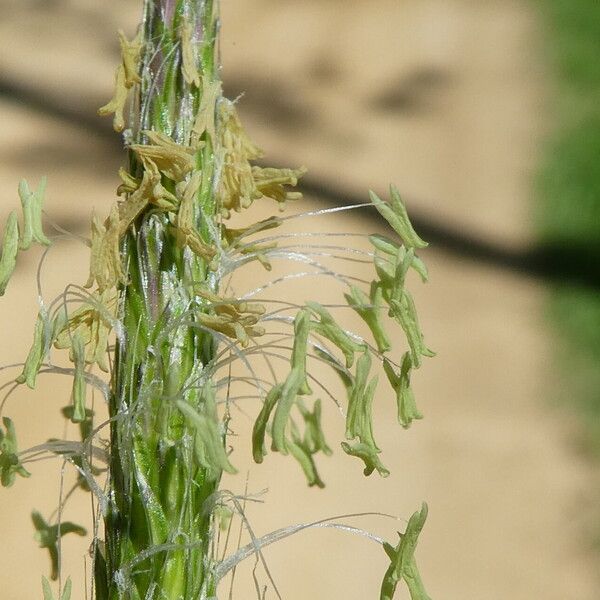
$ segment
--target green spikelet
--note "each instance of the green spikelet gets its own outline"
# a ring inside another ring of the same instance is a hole
[[[391,204],[389,205],[379,198],[374,192],[370,191],[370,197],[373,204],[378,211],[409,248],[424,248],[428,246],[428,243],[421,239],[415,231],[411,223],[405,206],[401,199],[398,189],[394,186],[390,186],[391,200]]]
[[[50,245],[50,240],[44,235],[42,224],[42,214],[45,190],[47,181],[45,177],[43,177],[36,191],[31,191],[27,182],[23,179],[19,185],[19,192],[23,213],[23,231],[21,235],[20,250],[28,250],[33,242],[46,246]]]
[[[0,428],[0,480],[3,487],[9,487],[13,485],[16,475],[27,478],[31,475],[23,466],[19,457],[15,427],[11,419],[7,417],[3,417],[4,431]]]
[[[9,214],[5,227],[2,249],[2,254],[0,258],[0,296],[4,295],[10,279],[16,267],[16,261],[19,245],[19,231],[16,213],[14,211]]]
[[[408,587],[412,600],[432,600],[426,593],[417,569],[414,554],[420,534],[427,518],[428,510],[427,504],[423,503],[421,510],[411,516],[404,534],[400,534],[400,540],[396,548],[386,543],[384,548],[391,562],[383,580],[380,596],[380,600],[392,600],[399,582],[404,580]]]

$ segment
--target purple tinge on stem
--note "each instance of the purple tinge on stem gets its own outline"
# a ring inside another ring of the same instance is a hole
[[[171,23],[174,15],[176,0],[158,0],[158,7],[161,12],[162,20],[166,25]]]
[[[203,42],[204,38],[204,29],[202,19],[197,19],[196,23],[196,27],[194,29],[194,42],[198,43],[198,44]]]

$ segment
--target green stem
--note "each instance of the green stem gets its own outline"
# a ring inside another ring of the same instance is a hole
[[[211,576],[211,512],[206,510],[206,501],[217,489],[220,473],[209,472],[194,461],[193,435],[175,401],[183,401],[195,408],[201,408],[204,397],[198,384],[203,378],[203,368],[215,354],[212,339],[197,326],[194,315],[203,310],[193,288],[200,283],[209,283],[205,261],[178,244],[168,214],[148,208],[140,215],[121,243],[121,255],[129,282],[119,290],[121,329],[115,354],[110,412],[111,424],[111,460],[109,480],[109,505],[105,520],[105,546],[96,548],[96,600],[196,599],[216,594]],[[145,0],[140,94],[136,102],[138,117],[131,130],[136,143],[146,143],[146,129],[169,135],[179,144],[190,145],[192,127],[201,99],[201,89],[185,81],[182,72],[181,30],[184,22],[192,24],[192,42],[201,75],[213,79],[216,73],[215,56],[217,24],[212,0]],[[204,174],[194,213],[198,232],[208,232],[208,220],[216,224],[216,203],[213,197],[213,165],[212,142],[204,133],[205,146],[197,151],[196,166]],[[140,178],[144,168],[130,152],[130,174]],[[174,191],[175,183],[163,176],[163,187]]]

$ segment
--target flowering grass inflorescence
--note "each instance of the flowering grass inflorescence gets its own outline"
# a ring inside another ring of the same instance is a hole
[[[125,136],[129,167],[120,170],[119,200],[104,219],[92,218],[90,276],[84,287],[70,286],[52,304],[41,303],[32,348],[16,381],[35,389],[38,372],[67,372],[73,376],[72,400],[62,414],[79,427],[80,441],[54,440],[19,453],[13,422],[5,416],[0,438],[1,483],[9,487],[17,475],[28,476],[24,464],[45,452],[73,463],[79,474],[78,486],[94,493],[103,530],[95,528],[93,546],[93,595],[98,600],[187,600],[216,597],[217,584],[242,558],[260,552],[261,547],[314,524],[286,528],[258,539],[219,561],[217,528],[227,510],[244,514],[238,499],[218,486],[223,472],[236,473],[226,440],[231,418],[228,371],[233,360],[241,361],[260,406],[252,434],[252,457],[260,464],[269,450],[295,457],[311,486],[323,486],[314,456],[332,454],[321,427],[321,399],[313,399],[318,377],[307,366],[309,360],[335,370],[347,391],[345,454],[361,459],[365,474],[389,475],[374,437],[372,409],[379,378],[372,374],[373,361],[381,363],[397,398],[399,423],[405,428],[420,417],[410,385],[411,375],[432,352],[424,344],[412,297],[405,284],[410,270],[426,281],[428,272],[416,253],[427,245],[413,230],[398,191],[392,187],[390,205],[372,193],[370,202],[355,208],[374,206],[397,234],[396,240],[376,234],[369,237],[373,250],[362,254],[374,263],[374,278],[367,290],[318,262],[318,252],[281,243],[291,235],[278,233],[291,217],[274,216],[240,229],[229,226],[230,216],[268,198],[282,207],[301,196],[294,188],[305,169],[274,169],[252,164],[263,154],[243,130],[234,103],[222,96],[217,51],[219,21],[217,0],[145,0],[143,24],[132,42],[119,32],[122,58],[116,72],[114,97],[99,113],[113,115],[114,128]],[[343,284],[347,306],[358,314],[372,335],[372,341],[341,327],[329,308],[315,301],[283,307],[297,312],[293,318],[253,297],[257,291],[238,297],[228,294],[230,277],[247,262],[258,261],[268,274],[274,259],[298,261]],[[27,249],[33,241],[48,246],[42,227],[43,182],[34,193],[22,182],[23,227],[12,213],[8,220],[0,266],[0,290],[4,292],[19,249]],[[398,582],[405,581],[414,600],[427,598],[415,564],[414,549],[428,511],[425,506],[412,517],[397,547],[383,544],[391,563],[382,583],[381,600],[392,599]],[[81,527],[62,520],[50,524],[37,512],[32,513],[38,542],[50,552],[53,580],[60,572],[60,539],[68,533],[85,534]],[[289,372],[284,378],[259,379],[252,364],[257,357],[280,357],[288,349]],[[404,330],[409,349],[396,364],[384,317],[386,311]],[[108,403],[108,422],[98,424],[89,403],[90,388],[99,390]],[[54,366],[50,357],[52,348],[69,350],[70,370]],[[53,598],[49,582],[44,580],[45,599]],[[61,600],[70,598],[70,581],[62,590]],[[110,373],[108,385],[96,372]]]

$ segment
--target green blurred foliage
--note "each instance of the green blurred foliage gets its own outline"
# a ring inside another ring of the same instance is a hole
[[[561,338],[560,357],[560,375],[566,381],[564,400],[580,408],[588,427],[585,439],[587,447],[600,453],[600,145],[600,2],[596,0],[539,0],[540,11],[545,20],[547,53],[551,58],[555,81],[554,130],[544,152],[537,179],[537,221],[539,240],[546,246],[571,251],[566,255],[579,256],[597,286],[581,287],[567,284],[555,286],[549,306],[549,316]]]
[[[579,122],[573,125],[560,127],[549,144],[543,161],[539,187],[539,194],[541,202],[539,218],[540,233],[544,242],[559,244],[569,244],[597,250],[600,248],[600,104],[596,113],[583,116]],[[597,60],[600,64],[600,49]]]
[[[600,87],[600,34],[600,3],[596,0],[541,0],[542,10],[546,19],[550,35],[549,44],[553,52],[558,75],[564,83],[583,93],[591,91],[597,92]]]

